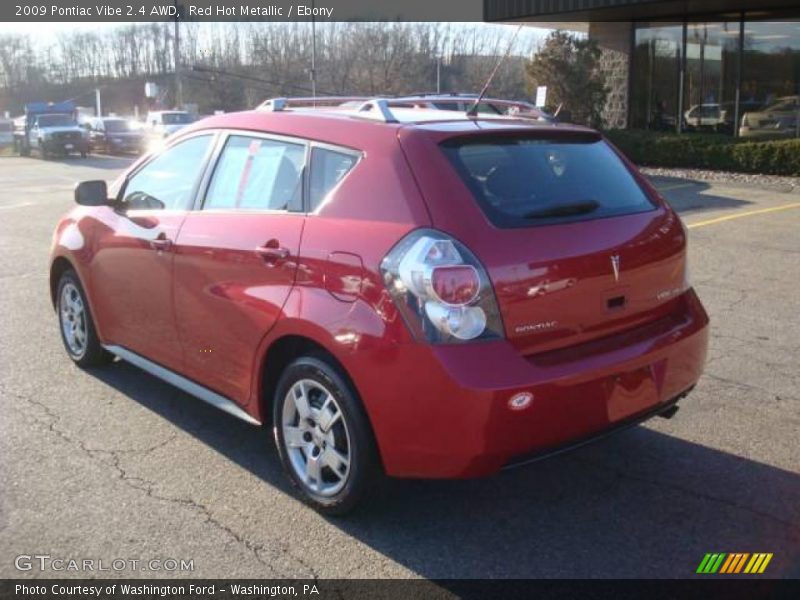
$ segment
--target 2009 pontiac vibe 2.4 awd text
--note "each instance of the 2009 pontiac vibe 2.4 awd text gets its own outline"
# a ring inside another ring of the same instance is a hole
[[[675,212],[628,162],[595,131],[575,126],[390,104],[381,98],[314,108],[279,98],[254,111],[215,116],[192,124],[168,140],[164,148],[139,160],[108,189],[104,181],[85,181],[75,188],[77,206],[57,224],[52,246],[51,292],[67,354],[82,368],[119,357],[240,418],[271,426],[283,465],[304,499],[320,511],[338,515],[352,508],[376,476],[452,478],[479,476],[573,446],[659,414],[670,416],[701,375],[707,349],[708,319],[686,276],[686,230]]]

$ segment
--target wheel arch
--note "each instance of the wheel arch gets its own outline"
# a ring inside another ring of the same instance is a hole
[[[53,257],[50,267],[49,282],[51,302],[55,311],[57,307],[58,286],[61,278],[64,273],[69,270],[74,272],[83,290],[88,304],[88,308],[93,320],[95,331],[101,343],[106,343],[101,323],[97,320],[93,299],[87,281],[89,274],[85,269],[81,269],[75,257],[59,254]]]
[[[383,464],[380,448],[369,413],[356,384],[345,366],[334,354],[318,341],[307,336],[293,333],[288,333],[272,341],[264,354],[260,364],[260,372],[258,400],[261,422],[266,426],[272,426],[272,417],[274,396],[278,381],[285,368],[300,356],[313,356],[324,359],[334,367],[356,395],[366,417],[379,463],[383,470]]]
[[[63,256],[57,256],[52,262],[50,268],[49,280],[51,303],[55,310],[56,305],[59,281],[64,272],[68,270],[74,271],[80,280],[80,276],[77,274],[77,270],[70,260]]]

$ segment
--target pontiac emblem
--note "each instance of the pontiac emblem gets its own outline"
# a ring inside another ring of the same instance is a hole
[[[620,270],[620,255],[611,255],[611,261],[615,282],[619,282]]]

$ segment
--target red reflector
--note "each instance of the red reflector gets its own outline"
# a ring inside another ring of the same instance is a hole
[[[453,305],[466,305],[477,298],[480,288],[480,282],[478,274],[474,267],[467,265],[455,265],[438,267],[434,268],[431,277],[431,284],[433,291],[440,301]]]

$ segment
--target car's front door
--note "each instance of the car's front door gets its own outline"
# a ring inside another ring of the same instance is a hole
[[[38,120],[36,120],[32,126],[29,133],[28,140],[30,148],[34,149],[38,149],[40,144],[39,140],[42,134],[39,127]]]
[[[174,245],[179,229],[192,205],[216,136],[206,133],[181,140],[169,147],[131,174],[119,192],[117,211],[112,212],[106,230],[98,237],[96,254],[92,261],[91,284],[97,317],[102,326],[104,341],[124,347],[172,369],[180,369],[182,365],[182,350],[177,334],[173,310],[172,283]]]
[[[106,151],[107,149],[105,141],[105,130],[103,122],[100,118],[91,123],[89,130],[89,139],[90,147],[95,150],[99,149],[100,150]]]
[[[259,344],[279,317],[295,278],[304,217],[302,210],[303,185],[307,146],[305,142],[236,132],[227,138],[208,182],[202,206],[187,217],[178,236],[175,258],[175,312],[185,357],[185,374],[190,378],[242,404],[249,398],[251,378]]]

